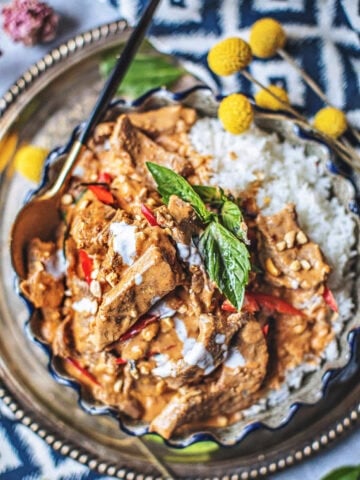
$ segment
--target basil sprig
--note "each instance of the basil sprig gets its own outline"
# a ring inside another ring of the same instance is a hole
[[[194,190],[190,184],[184,178],[173,171],[167,168],[151,162],[147,162],[146,165],[156,182],[158,187],[158,191],[162,197],[163,202],[167,204],[171,195],[176,195],[184,201],[191,204],[201,221],[207,224],[214,216],[214,214],[208,210],[199,195]]]
[[[195,185],[192,187],[195,191],[201,198],[204,202],[210,204],[214,206],[221,206],[227,199],[226,195],[221,187],[216,187],[200,185]]]
[[[176,195],[184,201],[191,204],[200,220],[204,223],[205,228],[199,239],[198,247],[203,258],[206,270],[211,280],[215,282],[219,289],[237,309],[241,309],[251,267],[248,250],[245,244],[247,240],[246,231],[243,227],[244,223],[242,214],[237,204],[230,200],[219,187],[197,186],[192,187],[184,178],[167,168],[147,161],[147,166],[157,184],[158,191],[167,205],[171,195]],[[220,208],[219,216],[208,210],[204,202]]]
[[[196,185],[193,188],[203,201],[215,207],[221,208],[221,220],[223,225],[237,237],[247,243],[249,243],[247,237],[247,231],[243,216],[239,207],[236,203],[226,196],[223,190],[219,187]]]
[[[210,279],[216,283],[219,289],[236,308],[240,310],[244,299],[245,287],[248,282],[248,278],[251,267],[249,259],[249,253],[245,244],[238,239],[234,234],[218,222],[211,222],[206,228],[199,240],[199,250],[204,260],[206,271],[208,272]]]

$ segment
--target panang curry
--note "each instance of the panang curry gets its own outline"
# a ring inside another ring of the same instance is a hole
[[[242,228],[251,266],[240,307],[236,308],[223,293],[224,272],[215,265],[210,276],[198,241],[205,227],[191,202],[170,194],[164,204],[146,162],[166,167],[184,178],[192,185],[206,185],[211,175],[209,159],[196,153],[189,140],[188,132],[196,120],[196,111],[176,105],[145,112],[122,114],[115,121],[100,124],[75,168],[70,186],[62,198],[61,212],[63,220],[51,243],[34,238],[28,248],[28,273],[20,288],[41,313],[38,330],[68,374],[79,381],[100,403],[116,408],[125,417],[150,423],[150,430],[168,438],[182,431],[204,428],[209,425],[224,426],[241,418],[243,409],[252,405],[269,390],[280,386],[288,370],[306,361],[316,363],[321,353],[333,337],[331,318],[336,305],[326,283],[330,270],[319,248],[299,226],[294,205],[288,204],[277,214],[263,217],[255,202],[256,182],[233,201],[242,211]],[[219,208],[217,201],[203,199],[210,215],[216,215]]]

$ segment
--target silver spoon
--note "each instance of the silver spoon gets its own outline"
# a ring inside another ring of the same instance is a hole
[[[60,222],[59,208],[62,195],[69,181],[73,167],[79,155],[84,148],[94,128],[105,112],[119,85],[123,79],[145,35],[160,0],[150,0],[137,26],[132,33],[123,50],[94,107],[92,112],[78,138],[73,144],[68,154],[64,164],[55,182],[49,190],[36,196],[19,211],[12,228],[10,242],[12,264],[20,279],[26,277],[26,247],[31,239],[37,237],[45,241],[54,237],[55,231]]]

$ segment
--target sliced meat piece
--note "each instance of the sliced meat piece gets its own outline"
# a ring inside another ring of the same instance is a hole
[[[177,317],[174,320],[176,332],[182,345],[182,357],[176,361],[172,361],[167,365],[162,365],[152,371],[153,375],[163,377],[170,388],[178,388],[183,385],[196,383],[204,377],[209,375],[221,364],[228,349],[228,346],[234,334],[240,327],[245,318],[240,314],[234,314],[227,316],[201,314],[198,320],[199,333],[197,338],[189,338],[187,335],[186,327],[183,321]]]
[[[132,124],[138,128],[144,131],[150,136],[154,138],[161,134],[172,134],[176,132],[188,131],[195,122],[196,120],[196,111],[190,108],[187,108],[180,105],[172,105],[144,112],[137,112],[129,113],[128,116]]]
[[[52,345],[54,354],[63,358],[68,358],[73,356],[73,351],[74,345],[72,327],[72,321],[71,317],[67,317],[67,318],[63,320],[56,330],[55,336]]]
[[[103,143],[105,139],[110,137],[113,131],[115,124],[115,122],[102,122],[95,127],[93,135],[94,142],[98,144],[99,143]]]
[[[184,131],[185,132],[180,132],[174,133],[170,135],[166,134],[158,136],[156,139],[156,143],[162,147],[169,152],[173,152],[188,158],[192,154],[196,155],[196,152],[192,146],[190,142],[188,134]]]
[[[142,404],[136,397],[138,393],[138,386],[131,372],[132,367],[128,364],[121,368],[121,373],[110,370],[103,365],[104,369],[104,375],[99,375],[99,380],[103,388],[96,390],[96,398],[106,404],[114,406],[118,408],[122,412],[131,418],[136,419],[142,418],[144,414],[144,410]]]
[[[51,275],[44,270],[39,270],[28,277],[27,280],[21,282],[20,287],[21,291],[29,298],[36,308],[44,307],[45,308],[55,308],[61,305],[64,293],[64,287],[62,281],[57,280]]]
[[[203,418],[218,415],[228,415],[245,408],[252,403],[254,399],[253,395],[259,390],[266,374],[268,359],[267,345],[258,322],[251,320],[240,329],[235,342],[224,364],[212,376],[212,381],[195,386],[186,386],[180,389],[161,413],[151,423],[149,430],[160,434],[166,438],[170,438],[177,429],[184,425],[199,421]]]
[[[181,200],[178,196],[172,195],[169,200],[168,207],[168,211],[175,221],[177,226],[176,230],[173,231],[173,234],[176,241],[188,245],[190,244],[192,236],[198,233],[201,227],[194,210],[190,204]]]
[[[114,216],[116,212],[113,208],[95,199],[90,201],[86,208],[77,209],[73,218],[70,229],[70,235],[74,240],[78,249],[84,249],[90,254],[97,251],[99,247],[98,243],[96,240],[99,235],[109,222]]]
[[[308,239],[306,235],[301,230],[296,220],[296,212],[293,205],[287,205],[284,209],[276,214],[268,216],[258,215],[257,220],[257,224],[261,234],[260,241],[260,259],[263,265],[267,281],[274,285],[295,289],[301,288],[306,290],[315,288],[326,281],[327,277],[330,272],[330,268],[325,262],[321,251],[318,245]]]
[[[63,273],[57,269],[57,248],[54,242],[44,242],[35,237],[30,243],[28,249],[28,268],[29,270],[27,279],[21,282],[20,287],[21,291],[29,298],[36,308],[44,307],[45,308],[54,308],[59,307],[63,299],[64,293]]]
[[[274,321],[270,330],[272,350],[272,355],[275,361],[267,382],[268,388],[279,388],[288,370],[297,366],[305,362],[309,362],[316,365],[320,361],[321,355],[325,348],[330,342],[334,336],[327,309],[322,307],[317,310],[315,315],[310,319],[303,316],[279,314],[274,314]]]
[[[127,115],[123,115],[119,117],[110,141],[114,149],[119,150],[125,150],[130,156],[138,172],[146,178],[149,184],[155,186],[152,177],[145,164],[147,162],[154,162],[172,169],[179,174],[186,176],[193,172],[193,168],[190,162],[177,154],[166,151],[138,129],[133,126]]]
[[[95,334],[97,347],[100,351],[107,345],[115,341],[133,325],[141,315],[145,314],[155,302],[176,288],[181,283],[181,268],[176,260],[176,250],[168,239],[167,245],[164,240],[161,246],[151,246],[134,264],[125,271],[119,283],[109,290],[103,297],[95,322]]]

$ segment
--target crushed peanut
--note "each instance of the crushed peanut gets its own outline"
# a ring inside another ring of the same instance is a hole
[[[279,252],[280,250],[280,252],[285,250],[287,245],[285,241],[281,241],[276,244],[276,247]]]
[[[305,322],[301,323],[300,323],[294,326],[293,330],[295,334],[301,334],[305,331],[307,326]]]
[[[117,281],[117,274],[116,276],[115,272],[109,272],[111,273],[107,274],[105,278],[108,283],[113,287],[116,285]]]
[[[68,205],[69,205],[73,202],[73,198],[71,194],[65,193],[61,198],[61,204],[65,206]]]
[[[94,280],[96,279],[99,273],[99,268],[94,268],[91,273],[90,276],[91,279]]]
[[[160,380],[156,385],[155,389],[157,394],[162,394],[166,388],[166,384],[164,380]]]
[[[305,270],[309,270],[311,269],[311,265],[307,260],[303,259],[301,260],[300,261],[301,267]]]
[[[80,210],[84,210],[89,204],[90,203],[89,200],[85,199],[83,200],[82,200],[78,206],[79,211]]]
[[[90,284],[90,291],[94,297],[100,299],[102,295],[101,287],[100,283],[96,280],[92,280]]]
[[[173,322],[172,318],[168,317],[164,317],[166,318],[162,318],[160,322],[160,328],[162,333],[166,333],[173,329]]]
[[[310,286],[309,282],[305,280],[304,280],[300,283],[300,287],[303,289],[308,289]]]
[[[135,367],[135,369],[131,369],[130,371],[130,375],[136,380],[138,380],[140,376],[138,371]]]
[[[271,197],[267,196],[265,196],[263,202],[264,207],[267,206],[271,203]]]
[[[143,357],[144,355],[144,349],[137,345],[135,345],[131,348],[130,352],[132,361],[133,360],[137,360]]]
[[[301,264],[299,260],[295,260],[290,264],[289,268],[291,268],[289,269],[295,272],[301,270]]]
[[[274,276],[279,276],[281,272],[277,269],[273,262],[271,258],[267,258],[265,262],[265,267],[268,273],[269,273]]]
[[[296,235],[296,240],[298,244],[302,245],[307,243],[308,241],[307,237],[306,236],[303,231],[298,231]]]
[[[148,364],[144,364],[146,363],[139,365],[139,370],[142,375],[149,375],[151,373],[151,369]]]
[[[226,416],[220,415],[218,416],[217,417],[217,422],[216,422],[218,426],[223,427],[227,426],[229,422],[228,418]]]
[[[159,325],[158,322],[154,322],[149,325],[144,329],[141,331],[141,335],[144,340],[148,342],[150,342],[157,334],[159,329]]]
[[[284,237],[284,240],[287,246],[287,248],[291,248],[294,246],[296,233],[293,229],[292,231],[287,232]]]

